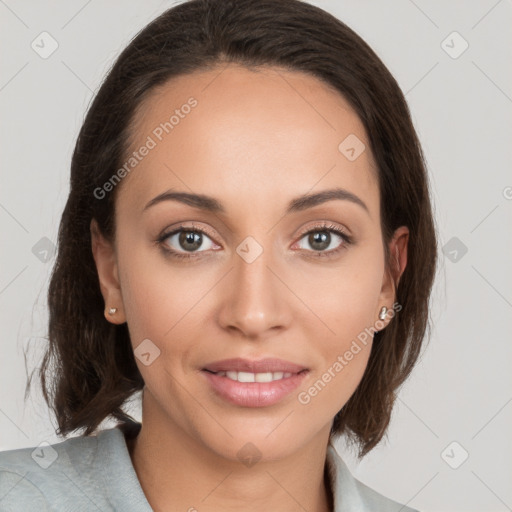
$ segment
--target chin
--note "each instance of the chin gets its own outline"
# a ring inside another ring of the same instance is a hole
[[[215,430],[216,436],[210,426],[205,430],[202,442],[219,455],[227,459],[240,462],[250,464],[252,460],[265,461],[272,461],[287,458],[299,449],[310,440],[308,436],[309,432],[302,432],[299,425],[285,424],[287,420],[283,421],[287,414],[277,417],[263,421],[249,420],[231,421],[226,429],[229,433],[220,428]]]

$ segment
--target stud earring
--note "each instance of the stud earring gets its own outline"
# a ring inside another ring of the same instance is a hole
[[[110,315],[114,315],[117,311],[117,308],[113,307],[109,308],[108,312]]]
[[[384,320],[386,317],[388,309],[384,306],[383,306],[379,314],[379,318],[380,320]]]

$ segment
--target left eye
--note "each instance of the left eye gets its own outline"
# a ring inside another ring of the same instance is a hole
[[[336,251],[341,246],[349,243],[349,237],[339,230],[331,228],[321,228],[312,230],[304,234],[301,240],[305,240],[308,245],[316,252],[329,252]],[[341,240],[342,244],[334,244],[336,247],[332,247],[333,242],[335,243],[336,239]],[[308,247],[304,247],[299,244],[299,248],[304,249],[308,249]]]

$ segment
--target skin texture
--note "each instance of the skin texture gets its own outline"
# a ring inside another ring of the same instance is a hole
[[[148,367],[136,360],[144,380],[142,430],[129,450],[142,487],[154,510],[243,511],[328,511],[332,506],[329,486],[324,476],[326,449],[333,418],[353,394],[366,368],[372,340],[306,405],[297,400],[298,393],[311,387],[365,329],[375,325],[382,306],[393,308],[396,282],[406,266],[408,228],[398,228],[389,248],[400,266],[394,282],[385,267],[375,166],[361,121],[338,92],[310,75],[268,67],[251,70],[232,64],[210,71],[181,76],[156,89],[145,100],[133,126],[132,150],[139,148],[158,125],[192,96],[199,102],[120,183],[116,205],[116,243],[108,243],[91,222],[92,246],[106,308],[119,308],[114,315],[105,314],[106,320],[118,324],[127,322],[134,349],[147,338],[162,352]],[[256,359],[273,356],[306,366],[310,371],[298,389],[273,406],[254,408],[232,405],[213,393],[200,369],[210,362],[233,357]],[[175,235],[159,245],[155,240],[181,223],[208,231],[190,261],[166,257],[162,245],[188,254]],[[341,187],[360,197],[369,210],[347,200],[332,200],[309,209],[285,215],[286,206],[294,197]],[[170,189],[215,197],[225,207],[225,213],[212,213],[174,201],[163,201],[143,211],[149,200]],[[304,232],[325,232],[324,224],[337,226],[354,238],[349,246],[334,232],[323,250]],[[337,148],[349,134],[355,134],[367,149],[352,163]],[[236,253],[240,243],[250,235],[264,251],[250,264]],[[248,441],[257,447],[262,459],[248,468],[236,454]],[[322,258],[315,255],[342,247],[338,253]]]

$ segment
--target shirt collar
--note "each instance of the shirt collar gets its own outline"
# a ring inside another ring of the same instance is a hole
[[[327,448],[326,462],[333,500],[333,512],[348,512],[356,510],[361,511],[367,510],[367,506],[360,494],[357,481],[352,475],[349,469],[336,450],[330,438]]]

